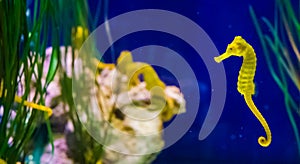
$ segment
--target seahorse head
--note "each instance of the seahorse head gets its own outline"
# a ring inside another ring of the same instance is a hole
[[[214,58],[216,62],[220,63],[222,61],[227,58],[231,56],[244,56],[246,52],[246,50],[249,45],[241,36],[236,36],[232,42],[227,46],[226,52],[219,56]]]

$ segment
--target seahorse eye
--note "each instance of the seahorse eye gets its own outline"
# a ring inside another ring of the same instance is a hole
[[[229,49],[232,50],[232,48]]]

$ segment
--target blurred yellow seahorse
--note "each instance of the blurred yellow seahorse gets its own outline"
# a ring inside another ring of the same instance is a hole
[[[117,61],[116,65],[111,63],[106,63],[102,62],[97,59],[93,60],[96,64],[98,69],[102,70],[103,69],[112,69],[117,68],[121,73],[126,75],[129,79],[128,87],[130,88],[140,83],[139,75],[143,75],[143,79],[146,84],[146,89],[150,90],[151,96],[151,104],[155,104],[155,109],[159,109],[163,108],[161,113],[161,117],[163,121],[167,121],[171,119],[174,114],[172,109],[174,108],[175,104],[174,100],[165,96],[164,90],[166,87],[164,83],[162,82],[152,66],[146,63],[140,62],[133,62],[132,55],[130,51],[122,51]],[[72,29],[72,46],[76,49],[80,49],[80,48],[89,34],[88,30],[83,27],[79,26]]]
[[[117,63],[116,67],[121,73],[126,74],[129,79],[129,83],[128,87],[130,88],[140,83],[139,76],[139,75],[143,75],[143,80],[145,81],[146,85],[146,89],[148,89],[151,93],[151,104],[155,104],[155,109],[162,109],[161,117],[163,121],[167,121],[171,119],[172,118],[174,114],[172,110],[171,110],[174,106],[174,102],[171,98],[167,98],[165,95],[164,90],[167,86],[162,82],[152,66],[146,63],[140,62],[134,62],[132,58],[132,55],[130,51],[122,51],[118,59],[117,58]],[[105,68],[111,69],[114,68],[114,64],[108,64],[100,62],[98,64],[98,68],[102,69]]]
[[[160,87],[163,89],[165,89],[165,85],[160,79],[155,71],[151,65],[141,62],[133,62],[132,56],[130,51],[122,51],[119,58],[117,60],[117,64],[118,70],[122,73],[126,74],[130,79],[129,85],[132,86],[137,85],[139,80],[138,76],[141,74],[143,75],[144,81],[145,81],[147,85],[146,87],[148,90],[156,86]]]
[[[228,46],[226,50],[226,52],[219,56],[214,58],[215,61],[219,63],[223,60],[231,56],[236,56],[243,57],[243,63],[239,72],[237,87],[237,90],[243,95],[246,102],[248,106],[256,117],[259,120],[263,127],[266,133],[267,137],[268,138],[266,138],[262,136],[258,138],[258,142],[261,146],[266,147],[270,145],[272,138],[270,129],[266,121],[255,105],[252,99],[252,96],[255,92],[255,86],[253,82],[256,69],[256,55],[252,46],[245,41],[241,36],[236,36],[232,42]]]
[[[24,100],[23,104],[26,106],[30,107],[31,108],[37,109],[38,110],[43,111],[48,113],[48,117],[50,117],[52,114],[52,109],[48,107],[41,105],[36,104],[32,102],[27,102],[29,101]],[[0,80],[0,98],[2,97],[3,87],[3,82],[4,84],[3,80]],[[16,95],[15,96],[14,101],[18,103],[22,103],[22,98]],[[5,91],[4,96],[5,97],[7,93],[7,91]]]

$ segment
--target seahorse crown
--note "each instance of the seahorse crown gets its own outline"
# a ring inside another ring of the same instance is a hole
[[[236,36],[232,42],[228,45],[225,53],[226,53],[231,56],[245,56],[248,51],[253,49],[252,48],[251,45],[250,45],[240,36]]]

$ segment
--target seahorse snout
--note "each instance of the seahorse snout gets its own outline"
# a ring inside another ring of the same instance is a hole
[[[227,53],[223,53],[223,54],[217,57],[214,57],[214,60],[218,63],[219,63],[231,56],[232,55],[230,55]]]

